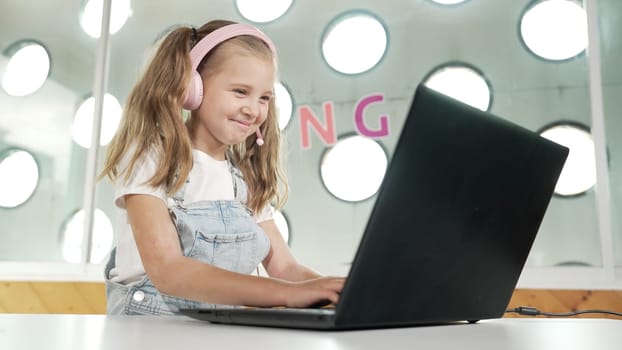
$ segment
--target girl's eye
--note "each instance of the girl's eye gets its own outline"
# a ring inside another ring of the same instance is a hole
[[[271,96],[263,96],[261,97],[262,101],[267,102],[269,102],[271,100]]]
[[[242,89],[234,89],[233,91],[238,94],[244,95],[245,93],[246,95],[246,90]]]

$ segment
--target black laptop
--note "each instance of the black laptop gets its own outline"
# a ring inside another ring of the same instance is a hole
[[[472,322],[503,316],[539,228],[569,150],[511,122],[465,104],[420,85],[417,89],[408,114],[341,294],[340,301],[334,309],[242,308],[181,310],[187,316],[216,323],[312,329],[357,329]]]

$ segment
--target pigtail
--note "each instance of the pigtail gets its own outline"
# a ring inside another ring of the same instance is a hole
[[[154,150],[159,158],[158,170],[148,182],[149,185],[156,187],[164,185],[168,193],[174,193],[182,186],[192,167],[191,143],[188,131],[184,124],[182,112],[184,97],[190,77],[191,67],[188,53],[192,44],[192,30],[188,28],[177,28],[168,34],[162,41],[142,76],[129,95],[126,102],[120,127],[108,148],[105,165],[100,177],[107,176],[113,181],[122,175],[127,182],[138,160],[148,151]],[[123,174],[119,174],[118,164],[124,155],[131,147],[135,147],[127,169],[122,169]]]

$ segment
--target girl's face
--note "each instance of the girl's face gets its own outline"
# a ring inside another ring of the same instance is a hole
[[[271,60],[241,54],[235,54],[223,61],[221,66],[208,77],[203,77],[204,91],[202,102],[194,117],[198,117],[194,124],[194,128],[191,133],[194,146],[218,159],[222,157],[227,146],[240,143],[257,130],[262,123],[266,120],[270,101],[273,97],[273,89],[275,77],[274,66]]]

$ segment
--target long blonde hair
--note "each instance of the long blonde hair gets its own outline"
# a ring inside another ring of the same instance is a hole
[[[189,54],[190,50],[195,43],[214,30],[234,22],[217,20],[206,23],[193,34],[192,28],[182,27],[173,30],[163,39],[146,70],[132,90],[125,105],[124,114],[118,130],[108,148],[104,168],[99,177],[108,176],[113,182],[122,177],[126,182],[135,169],[137,163],[148,151],[155,150],[159,162],[156,173],[146,182],[153,187],[164,186],[170,196],[182,187],[192,167],[192,145],[188,128],[192,123],[192,117],[184,124],[182,108],[192,69]],[[267,119],[260,127],[265,143],[260,148],[256,144],[256,136],[251,136],[239,144],[230,146],[229,153],[232,161],[241,171],[247,184],[249,196],[247,206],[256,212],[270,203],[281,208],[287,197],[287,183],[280,157],[281,147],[281,136],[275,102],[271,98]],[[239,36],[226,41],[226,46],[243,50],[247,53],[272,58],[276,68],[276,61],[267,45],[257,38],[250,36]],[[218,58],[218,51],[231,52],[219,44],[205,56],[198,69],[206,66],[208,73],[224,61]],[[134,144],[135,148],[126,169],[119,173],[119,163]]]

